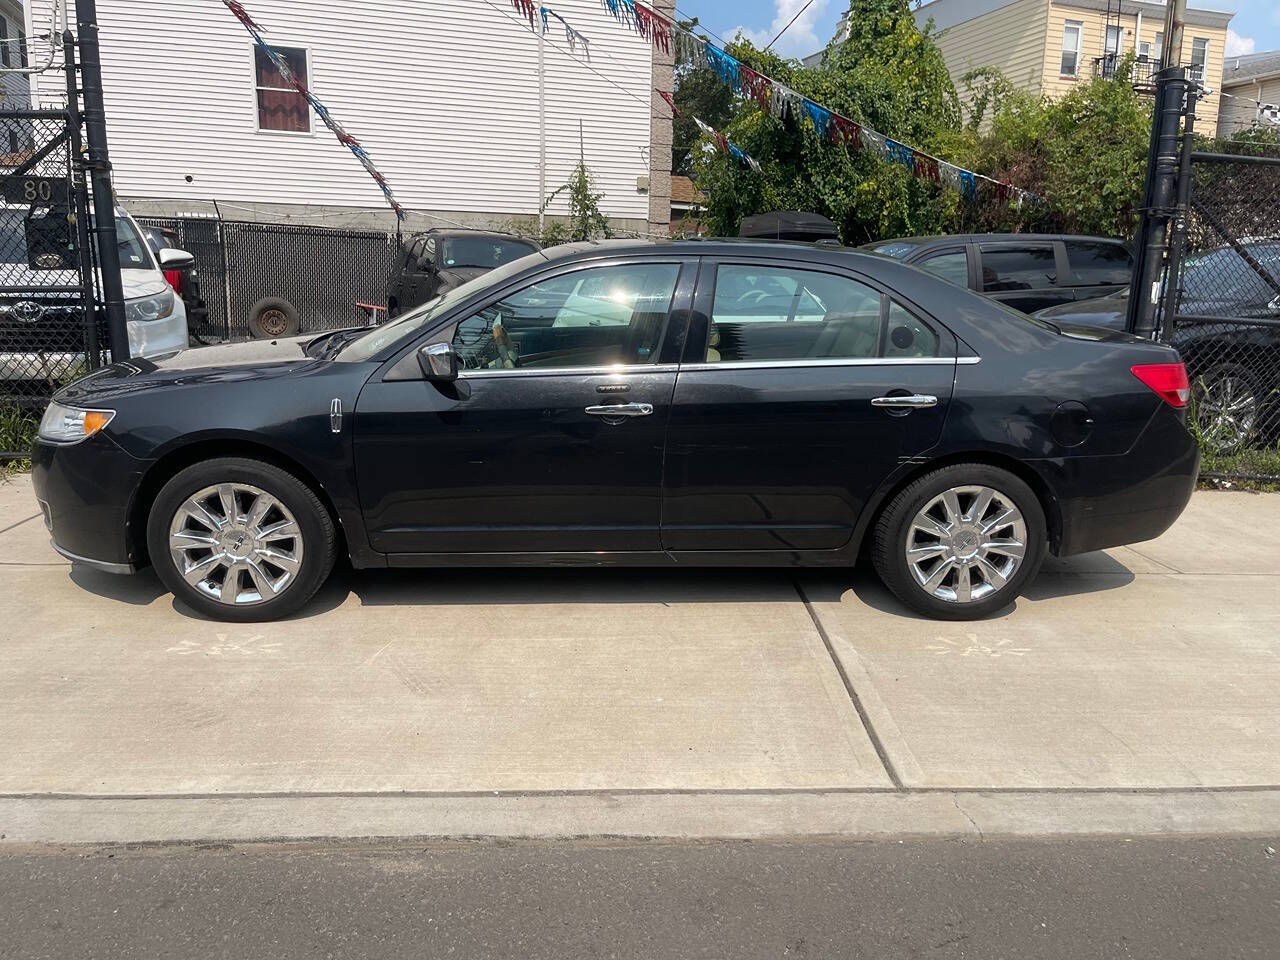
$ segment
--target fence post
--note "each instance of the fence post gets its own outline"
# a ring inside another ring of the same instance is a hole
[[[1151,338],[1156,328],[1157,285],[1163,266],[1168,225],[1171,218],[1179,160],[1178,128],[1188,83],[1185,68],[1169,66],[1158,75],[1155,108],[1142,216],[1136,252],[1137,257],[1126,319],[1126,329],[1139,336]]]
[[[81,131],[81,118],[78,103],[74,34],[68,29],[63,34],[64,71],[67,89],[67,120],[70,156],[71,196],[69,200],[69,216],[74,210],[76,237],[75,241],[79,256],[84,324],[86,362],[90,370],[98,369],[101,357],[96,310],[96,286],[94,276],[94,260],[89,230],[89,212],[85,187],[85,174],[80,165],[82,148]]]
[[[94,230],[97,240],[98,261],[102,276],[103,297],[113,362],[130,357],[115,218],[115,206],[108,147],[95,0],[76,0],[77,34],[80,49],[81,89],[84,105],[83,113],[88,151],[88,167],[91,172]]]
[[[1180,294],[1182,261],[1184,256],[1190,206],[1193,171],[1192,156],[1194,149],[1194,121],[1198,92],[1195,86],[1188,86],[1184,119],[1182,150],[1178,174],[1176,208],[1169,242],[1168,261],[1160,313],[1160,340],[1170,342],[1174,331]]]

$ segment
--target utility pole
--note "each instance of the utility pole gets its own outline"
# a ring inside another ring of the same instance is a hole
[[[545,237],[545,209],[547,192],[546,175],[546,130],[545,97],[544,38],[544,32],[535,28],[537,35],[538,106],[539,173],[538,220],[539,242]]]
[[[112,360],[117,362],[130,357],[115,218],[115,206],[108,149],[96,7],[95,0],[76,0],[77,37],[80,50],[81,90],[93,204],[93,231],[96,237],[98,259]]]
[[[1158,72],[1142,216],[1137,240],[1135,265],[1126,318],[1126,328],[1138,336],[1152,338],[1156,332],[1156,312],[1161,298],[1160,279],[1164,266],[1169,225],[1176,215],[1175,202],[1179,168],[1179,122],[1183,114],[1188,85],[1185,69],[1180,66],[1186,0],[1168,0],[1165,24],[1165,43]]]

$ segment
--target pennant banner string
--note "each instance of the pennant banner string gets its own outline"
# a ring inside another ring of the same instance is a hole
[[[756,103],[759,108],[780,119],[808,120],[819,136],[851,149],[862,149],[879,155],[888,162],[901,164],[915,176],[956,189],[969,200],[976,199],[979,188],[1001,201],[1016,202],[1020,207],[1024,200],[1039,200],[1035,195],[1012,185],[962,168],[880,134],[823,106],[744,64],[713,43],[696,35],[669,16],[636,0],[600,0],[606,11],[623,26],[635,30],[665,51],[673,49],[684,58],[705,63],[717,77],[735,92]],[[660,37],[653,27],[660,22],[667,30]]]
[[[761,171],[760,164],[739,147],[729,141],[725,135],[697,117],[690,115],[692,119],[704,135],[708,136],[721,151],[734,157],[757,173]],[[673,117],[681,114],[674,101],[673,95],[666,91],[655,89],[656,93],[664,100],[672,111]]]
[[[305,98],[316,114],[335,136],[339,142],[351,151],[380,189],[389,205],[400,221],[406,219],[406,212],[396,199],[384,175],[376,168],[367,152],[357,139],[348,133],[322,102],[318,100],[301,78],[294,74],[283,57],[263,36],[265,29],[255,22],[239,0],[221,0],[224,4],[249,32],[257,45],[270,59],[284,81]]]

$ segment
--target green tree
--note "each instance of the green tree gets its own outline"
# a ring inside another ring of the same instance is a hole
[[[717,130],[727,124],[735,112],[735,97],[731,89],[709,70],[699,68],[702,64],[687,58],[686,47],[676,44],[677,61],[674,67],[674,86],[673,97],[679,112],[673,119],[672,156],[671,172],[688,176],[694,171],[690,152],[702,140],[702,135],[693,118],[697,117]],[[687,30],[696,31],[698,19],[679,22]]]
[[[708,193],[708,218],[715,233],[734,234],[743,215],[770,209],[787,208],[820,212],[835,221],[845,243],[861,243],[884,236],[936,231],[953,218],[956,198],[947,196],[934,185],[917,180],[906,169],[859,150],[838,146],[819,136],[806,118],[790,117],[782,121],[739,98],[724,133],[762,165],[762,173],[751,172],[730,156],[694,151],[693,162],[699,186]],[[820,67],[807,68],[738,39],[727,51],[739,60],[821,104],[897,140],[930,151],[946,134],[958,135],[961,122],[960,102],[933,37],[932,25],[918,29],[907,0],[851,0],[844,33],[827,47]]]

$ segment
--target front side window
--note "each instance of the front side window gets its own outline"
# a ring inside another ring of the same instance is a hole
[[[1126,248],[1119,244],[1084,241],[1068,241],[1065,245],[1075,284],[1086,285],[1124,284],[1130,282],[1133,266],[1132,256]]]
[[[497,370],[592,367],[645,364],[653,361],[681,268],[676,264],[644,264],[591,268],[540,280],[482,309],[457,325],[453,339],[462,370]]]
[[[921,268],[941,278],[964,288],[968,288],[968,275],[967,254],[962,251],[944,253],[932,256],[918,263]]]
[[[722,265],[717,270],[709,335],[704,360],[710,363],[873,358],[883,356],[936,356],[938,340],[935,332],[874,289],[849,278],[823,272],[768,266]]]
[[[1062,44],[1060,72],[1062,76],[1076,76],[1078,71],[1083,23],[1075,21],[1068,21],[1064,24]]]
[[[1032,246],[1012,248],[981,248],[983,289],[985,293],[1051,288],[1056,283],[1056,262],[1052,245],[1046,244],[1042,246]]]
[[[269,56],[260,48],[254,47],[258,129],[263,130],[305,133],[310,132],[310,112],[307,100],[281,73]],[[295,78],[306,86],[309,82],[307,51],[299,48],[276,47]]]

